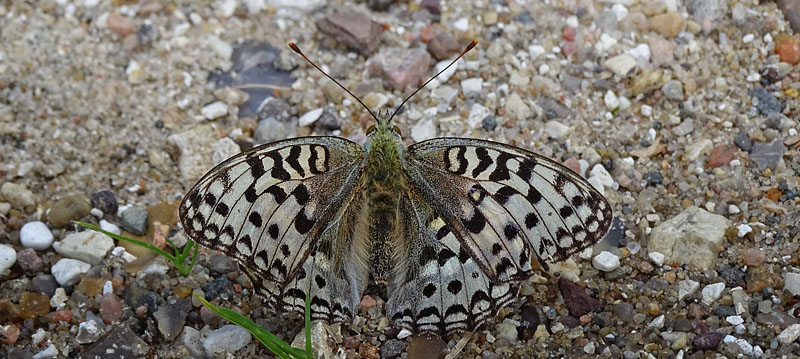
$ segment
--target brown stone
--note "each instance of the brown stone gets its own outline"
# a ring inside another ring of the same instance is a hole
[[[407,350],[408,354],[408,358],[431,359],[437,359],[444,355],[441,354],[447,347],[447,343],[437,336],[433,335],[420,335],[413,338],[410,343]]]
[[[684,21],[682,17],[679,13],[672,11],[666,13],[653,16],[649,21],[650,29],[668,38],[676,37],[680,32],[683,26]]]
[[[375,51],[380,43],[382,28],[378,23],[374,21],[367,15],[363,13],[354,11],[343,11],[330,14],[317,21],[316,25],[320,31],[330,36],[354,50],[364,55],[369,55]]]
[[[47,296],[42,294],[30,292],[23,292],[21,296],[19,307],[19,316],[24,319],[33,318],[47,314],[50,310],[49,302],[50,298]]]
[[[107,17],[107,25],[109,29],[116,34],[122,37],[129,35],[133,32],[133,24],[130,20],[123,16],[118,13],[113,13]]]
[[[106,293],[103,297],[100,303],[99,310],[100,316],[106,324],[108,324],[119,321],[122,314],[123,305],[119,299],[112,293]]]
[[[709,162],[709,167],[716,168],[728,165],[733,159],[735,155],[738,150],[735,145],[722,145],[714,147],[711,151]]]

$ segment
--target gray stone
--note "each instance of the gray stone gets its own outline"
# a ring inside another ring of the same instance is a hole
[[[328,336],[327,325],[321,321],[312,321],[310,331],[312,344],[317,342],[317,345],[313,345],[313,357],[319,359],[334,359],[334,354],[332,348],[327,345]],[[292,347],[301,348],[305,348],[305,330],[299,331],[291,343]]]
[[[200,331],[189,326],[185,326],[177,340],[180,343],[187,349],[189,353],[193,358],[202,359],[207,358],[202,342],[202,336]]]
[[[676,80],[669,80],[663,85],[661,89],[664,95],[669,99],[679,101],[683,101],[684,97],[683,88],[681,82]]]
[[[240,146],[233,140],[229,137],[225,137],[215,142],[213,146],[212,159],[213,164],[216,165],[233,156],[241,152]]]
[[[78,354],[78,359],[102,359],[111,357],[118,358],[141,358],[152,357],[154,354],[146,342],[145,342],[126,326],[122,325],[116,325],[108,332],[93,344]],[[113,352],[113,356],[109,355]]]
[[[788,291],[793,295],[796,296],[800,295],[800,273],[784,272],[783,274],[784,284],[784,289]]]
[[[272,116],[259,121],[258,126],[253,134],[255,144],[262,144],[271,142],[282,139],[294,137],[297,135],[297,120],[280,121]]]
[[[750,157],[758,166],[762,170],[768,168],[775,168],[782,157],[786,149],[781,139],[776,139],[769,143],[759,142],[755,142],[751,154],[750,152]]]
[[[133,206],[123,211],[120,217],[122,227],[127,231],[136,235],[142,235],[146,233],[148,216],[146,209],[140,206]]]
[[[110,250],[114,248],[114,243],[113,239],[104,234],[90,230],[87,230],[82,232],[72,233],[68,235],[62,240],[53,244],[53,248],[60,254],[66,257],[80,260],[94,265],[99,264]]]
[[[724,237],[724,232],[730,225],[729,220],[722,216],[710,213],[697,207],[691,206],[676,216],[666,221],[654,228],[650,236],[648,247],[648,251],[656,251],[664,254],[668,262],[676,262],[683,263],[705,270],[713,268]]]
[[[404,341],[395,339],[390,339],[383,343],[380,348],[380,357],[390,359],[399,358],[409,344]]]
[[[167,341],[173,341],[180,333],[184,326],[186,317],[192,307],[190,298],[183,298],[174,303],[162,306],[161,305],[157,311],[153,313],[153,317],[155,320],[159,331]]]
[[[637,64],[636,59],[632,56],[626,53],[609,58],[603,64],[603,66],[620,76],[624,76],[631,72],[635,68]]]
[[[780,113],[783,111],[784,105],[782,102],[771,93],[762,88],[753,88],[748,93],[753,100],[757,109],[764,115],[768,115],[772,113]]]
[[[252,338],[250,333],[238,326],[234,325],[224,325],[218,329],[208,332],[202,340],[203,346],[208,356],[213,356],[217,353],[234,353],[248,344],[249,344]]]
[[[213,144],[218,138],[218,131],[214,129],[211,125],[196,126],[187,131],[171,135],[166,139],[177,156],[178,167],[182,180],[188,184],[193,183],[203,175],[209,168],[214,167],[211,158]]]

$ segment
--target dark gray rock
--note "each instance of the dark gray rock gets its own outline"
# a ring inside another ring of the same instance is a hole
[[[112,357],[117,358],[146,358],[153,357],[154,354],[148,344],[139,337],[126,326],[114,326],[112,330],[108,332],[100,338],[94,343],[78,354],[78,359],[100,359]]]
[[[383,343],[380,348],[380,357],[389,359],[398,358],[400,357],[407,347],[408,343],[402,340],[394,339],[390,339]]]
[[[772,113],[781,113],[785,105],[771,93],[762,88],[753,88],[748,93],[756,104],[756,108],[764,115],[768,115]]]
[[[173,341],[181,332],[185,323],[186,317],[189,312],[192,308],[191,300],[188,298],[180,298],[176,303],[160,306],[157,311],[152,314],[156,322],[158,330],[167,341]]]
[[[98,209],[102,211],[106,215],[116,215],[118,208],[118,203],[114,194],[114,193],[108,190],[102,190],[92,195],[91,199],[91,203],[93,207]]]
[[[136,235],[142,235],[146,233],[148,216],[146,209],[140,206],[132,206],[121,213],[121,226],[127,231]]]

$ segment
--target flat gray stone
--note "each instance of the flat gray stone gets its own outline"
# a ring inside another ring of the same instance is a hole
[[[721,248],[725,230],[730,226],[729,220],[722,216],[710,213],[700,208],[694,206],[686,208],[683,212],[654,228],[650,236],[648,247],[648,251],[656,251],[665,255],[667,263],[675,261],[696,267],[702,270],[712,269],[715,264],[717,255]]]

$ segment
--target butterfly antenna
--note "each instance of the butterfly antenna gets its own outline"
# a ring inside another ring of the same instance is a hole
[[[307,57],[299,48],[295,43],[289,41],[288,45],[290,48],[304,58],[306,61],[331,80],[342,89],[351,96],[366,109],[373,118],[377,121],[378,117],[371,111],[369,107],[363,103],[361,99],[360,99],[335,79],[328,74],[324,71],[316,64]]]
[[[453,61],[435,75],[428,80],[421,86],[404,99],[391,116],[388,122],[391,122],[391,119],[401,111],[405,103],[422,89],[428,84],[435,79],[449,68],[468,52],[477,45],[478,41],[474,39]]]

